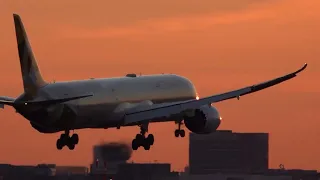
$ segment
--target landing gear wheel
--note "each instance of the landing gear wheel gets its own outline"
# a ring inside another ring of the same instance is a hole
[[[132,148],[133,150],[137,150],[139,146],[138,141],[137,143],[137,139],[133,139],[132,142]]]
[[[140,127],[141,131],[139,135],[138,133],[135,138],[134,140],[133,138],[132,144],[132,148],[133,150],[137,150],[140,146],[143,146],[145,150],[149,150],[150,148],[154,143],[154,138],[153,134],[148,134],[147,138],[145,135],[147,131],[148,128],[142,125]]]
[[[75,144],[74,144],[71,142],[67,145],[70,150],[74,150],[75,146]]]
[[[175,133],[175,137],[179,137],[180,133],[179,134],[179,130],[175,130],[174,135]]]
[[[153,134],[149,134],[147,138],[146,139],[148,143],[148,144],[153,145],[154,143],[154,138]]]
[[[79,136],[77,134],[73,134],[70,138],[69,133],[69,131],[68,130],[63,134],[61,134],[59,139],[58,139],[56,143],[56,147],[59,151],[60,150],[65,146],[68,146],[69,149],[72,150],[74,149],[76,144],[78,144],[79,140]]]
[[[181,137],[185,137],[185,131],[184,130],[180,130],[180,135]]]
[[[150,150],[151,145],[147,142],[149,141],[145,141],[144,145],[143,146],[145,150]],[[146,138],[146,140],[147,140],[147,139]]]
[[[56,143],[56,146],[58,150],[61,150],[63,147],[62,140],[60,139],[58,139]]]
[[[137,134],[135,139],[140,143],[138,144],[142,144],[139,142],[142,142],[143,141],[145,137],[143,135],[139,134]]]
[[[78,134],[74,134],[71,136],[71,140],[75,145],[79,143],[79,138]]]
[[[143,146],[145,150],[149,150],[150,148],[154,143],[154,136],[151,134],[148,135],[147,138],[141,135],[142,134],[137,134],[135,139],[132,140],[132,148],[133,150],[137,150],[140,146]]]

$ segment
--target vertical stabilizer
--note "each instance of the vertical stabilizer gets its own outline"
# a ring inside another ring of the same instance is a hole
[[[33,54],[30,44],[21,19],[19,15],[15,14],[13,14],[15,27],[16,35],[17,42],[21,69],[23,81],[24,90],[28,95],[35,96],[37,93],[38,88],[43,87],[46,83],[42,77],[36,61]]]

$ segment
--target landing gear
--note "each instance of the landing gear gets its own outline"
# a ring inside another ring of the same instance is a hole
[[[135,138],[135,139],[132,140],[132,148],[133,150],[137,150],[140,146],[143,146],[145,150],[150,150],[150,148],[154,143],[154,138],[153,134],[148,134],[148,135],[146,138],[145,135],[148,130],[148,125],[140,125],[140,130],[141,128],[140,134],[137,134]]]
[[[175,137],[180,137],[178,136],[182,137],[185,137],[185,132],[182,128],[181,130],[182,121],[179,121],[178,124],[178,129],[176,129],[174,133],[175,135]]]
[[[60,138],[57,140],[56,145],[57,149],[60,150],[65,146],[68,146],[69,149],[72,150],[76,147],[74,146],[79,143],[79,138],[78,134],[74,134],[70,137],[69,135],[70,131],[68,130],[63,134],[61,134]]]

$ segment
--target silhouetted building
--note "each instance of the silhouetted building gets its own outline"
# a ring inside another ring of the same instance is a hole
[[[34,179],[34,177],[46,177],[47,179],[54,176],[55,174],[55,167],[53,167],[50,165],[45,165],[43,164],[35,166],[19,166],[7,164],[0,164],[0,179],[11,179],[9,180],[17,179],[23,179],[25,180]]]
[[[211,134],[203,135],[205,134],[197,135],[199,134],[190,133],[189,146],[189,174],[213,174],[217,172],[227,172],[244,173],[263,172],[268,170],[268,133],[234,133],[231,131],[218,131]]]
[[[267,172],[263,173],[263,175],[268,176],[289,176],[293,179],[291,180],[318,180],[320,176],[319,175],[317,171],[318,170],[313,170],[295,169],[269,169]]]
[[[56,166],[56,175],[87,175],[89,173],[89,169],[87,167],[81,166]]]
[[[204,174],[190,174],[184,173],[180,176],[180,180],[318,180],[320,176],[319,175],[316,170],[311,170],[293,169],[289,170],[279,169],[270,169],[266,171],[259,173],[226,173]]]
[[[171,164],[163,163],[126,163],[128,164],[123,164],[119,165],[118,170],[118,172],[114,179],[121,180],[129,180],[127,179],[134,180],[163,180],[163,179],[178,180],[179,178],[179,173],[175,172],[171,172]]]

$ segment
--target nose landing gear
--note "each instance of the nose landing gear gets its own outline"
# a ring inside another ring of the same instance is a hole
[[[182,128],[181,130],[182,121],[179,121],[178,124],[178,129],[176,129],[174,133],[175,135],[175,137],[180,137],[178,136],[182,137],[185,137],[185,132]]]

